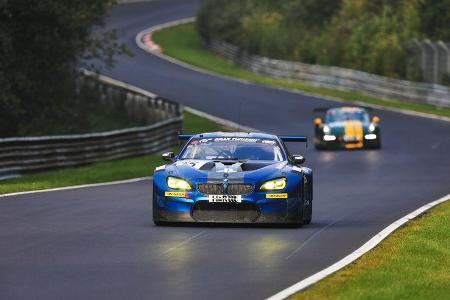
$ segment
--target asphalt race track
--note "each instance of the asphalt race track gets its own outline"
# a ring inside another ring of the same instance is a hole
[[[390,223],[428,202],[446,195],[450,190],[450,123],[385,111],[374,111],[381,119],[383,149],[379,151],[321,152],[298,145],[292,148],[292,152],[305,155],[315,174],[313,224],[297,229],[229,227],[155,227],[151,220],[151,181],[15,196],[0,198],[0,299],[229,299],[233,298],[258,299],[267,297],[328,266],[353,251]],[[118,5],[107,20],[108,27],[117,28],[121,38],[135,54],[134,58],[122,57],[115,68],[105,74],[203,111],[265,131],[281,134],[305,134],[313,138],[312,111],[313,107],[332,106],[336,103],[255,85],[250,85],[209,76],[174,65],[140,50],[134,43],[135,34],[147,27],[195,15],[196,1],[167,1]]]

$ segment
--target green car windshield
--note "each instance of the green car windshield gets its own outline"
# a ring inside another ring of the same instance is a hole
[[[364,123],[368,123],[369,121],[369,117],[366,111],[362,110],[336,110],[332,109],[334,110],[329,110],[326,114],[326,123],[340,122],[349,121],[359,121]]]

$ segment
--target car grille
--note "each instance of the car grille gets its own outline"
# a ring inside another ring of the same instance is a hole
[[[198,185],[198,189],[202,194],[211,195],[221,195],[225,194],[232,195],[244,195],[251,194],[253,191],[254,187],[252,184],[232,183],[228,184],[227,191],[225,191],[224,186],[222,183],[208,183],[204,184],[200,184]]]
[[[210,203],[206,201],[198,201],[194,206],[192,210],[192,216],[196,221],[203,222],[226,222],[249,223],[256,222],[260,215],[260,211],[254,204],[250,203]]]
[[[253,191],[254,186],[250,184],[229,184],[227,188],[227,194],[232,195],[244,195],[251,194]]]

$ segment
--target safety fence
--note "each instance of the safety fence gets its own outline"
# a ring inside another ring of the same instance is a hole
[[[306,64],[297,62],[279,60],[255,55],[251,55],[244,52],[236,46],[222,41],[212,40],[207,43],[210,50],[222,56],[251,71],[276,78],[296,80],[316,86],[343,90],[360,92],[377,97],[395,99],[406,102],[423,103],[445,107],[450,107],[450,88],[442,85],[426,83],[414,82],[384,77],[360,71],[345,68]]]
[[[405,48],[416,56],[417,63],[422,73],[423,79],[425,82],[436,83],[441,83],[450,80],[450,43],[446,43],[442,41],[432,42],[429,40],[418,41],[420,40],[413,40],[405,44]]]
[[[177,134],[182,131],[182,113],[183,107],[177,103],[159,97],[144,90],[125,84],[104,76],[99,76],[85,70],[81,85],[87,84],[101,91],[101,101],[108,103],[123,102],[128,114],[135,114],[139,118],[144,117],[155,122],[151,125],[97,133],[51,136],[7,138],[0,139],[0,178],[6,178],[15,177],[28,172],[39,171],[71,166],[85,165],[90,163],[154,153],[170,149],[178,144]]]

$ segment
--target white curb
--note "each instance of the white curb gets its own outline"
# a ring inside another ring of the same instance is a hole
[[[427,204],[417,209],[411,213],[401,218],[388,226],[378,233],[362,246],[347,256],[330,266],[304,279],[282,291],[266,299],[268,300],[277,300],[284,299],[314,284],[339,270],[353,262],[372,249],[393,232],[406,223],[411,220],[422,214],[433,207],[446,201],[450,200],[450,194],[447,194],[446,196]]]

